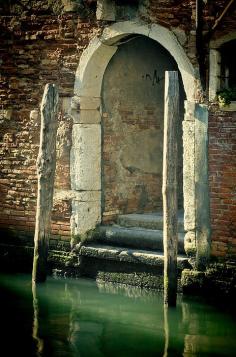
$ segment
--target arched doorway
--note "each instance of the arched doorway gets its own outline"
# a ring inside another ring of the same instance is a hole
[[[102,110],[101,93],[104,73],[110,61],[116,52],[121,41],[129,40],[130,36],[142,35],[154,40],[166,50],[174,59],[181,75],[186,96],[183,130],[183,183],[185,240],[190,246],[191,251],[199,250],[199,257],[206,261],[209,248],[209,213],[207,155],[207,126],[208,114],[207,107],[197,103],[201,89],[198,68],[193,67],[186,54],[173,33],[167,29],[156,24],[150,25],[136,22],[126,21],[127,22],[116,23],[104,29],[102,35],[93,39],[87,48],[82,54],[76,75],[74,91],[75,95],[72,99],[71,115],[74,121],[72,136],[72,142],[70,166],[72,199],[71,232],[72,236],[85,236],[99,224],[102,218],[101,177],[102,168],[101,161],[102,156],[101,135]]]
[[[157,42],[145,36],[139,35],[131,35],[120,41],[116,52],[110,61],[104,73],[101,95],[102,103],[102,118],[101,122],[102,130],[102,222],[114,221],[118,214],[155,212],[162,211],[162,171],[163,137],[164,99],[164,78],[166,70],[178,70],[177,63],[167,50]],[[182,159],[183,155],[182,144],[182,122],[184,114],[184,91],[180,75],[180,103],[179,134],[177,138],[179,149],[178,176],[179,208],[183,208],[183,191],[182,172],[183,164]]]

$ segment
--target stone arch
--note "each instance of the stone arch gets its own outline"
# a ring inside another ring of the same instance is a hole
[[[184,181],[184,201],[186,240],[189,244],[191,252],[196,252],[198,236],[201,248],[200,255],[204,257],[209,245],[208,213],[206,202],[208,198],[207,175],[207,164],[203,165],[207,159],[207,112],[206,107],[197,104],[197,95],[201,89],[198,72],[191,63],[176,37],[171,31],[157,24],[148,25],[128,21],[120,23],[116,23],[104,29],[102,35],[92,40],[87,48],[83,53],[76,74],[74,91],[75,95],[72,99],[71,111],[74,121],[72,137],[71,162],[70,168],[71,172],[71,184],[73,193],[71,225],[72,235],[84,235],[101,222],[101,114],[100,110],[101,98],[101,89],[104,72],[110,60],[115,53],[120,42],[128,40],[134,34],[146,36],[158,42],[170,53],[176,62],[181,74],[187,99],[186,103],[185,120],[183,124],[184,159],[183,177]],[[196,199],[198,194],[204,198],[202,202]],[[203,214],[201,214],[202,207],[206,207]],[[201,167],[204,172],[196,171]]]
[[[107,65],[117,49],[116,44],[127,36],[134,34],[146,36],[156,41],[164,47],[172,56],[175,60],[181,74],[186,95],[188,101],[195,101],[197,88],[199,85],[199,77],[179,42],[174,34],[169,30],[157,24],[149,25],[140,24],[136,22],[127,21],[119,23],[116,23],[107,28],[105,28],[101,37],[92,40],[87,48],[83,53],[76,74],[74,91],[77,96],[91,96],[100,97],[102,79]]]

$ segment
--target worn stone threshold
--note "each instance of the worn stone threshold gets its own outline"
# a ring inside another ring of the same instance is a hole
[[[129,227],[129,228],[116,225],[110,226],[101,226],[97,229],[94,239],[98,242],[102,242],[107,245],[120,246],[139,249],[159,251],[163,251],[163,231],[159,230],[150,229],[137,227]],[[178,233],[178,251],[181,255],[185,253],[184,246],[184,233]]]
[[[122,263],[144,264],[146,265],[158,267],[163,267],[164,263],[164,256],[162,252],[156,252],[147,250],[139,249],[133,249],[125,247],[120,247],[108,245],[94,243],[87,245],[83,245],[80,250],[79,255],[83,257],[100,259],[119,262]],[[186,256],[182,255],[178,255],[177,263],[179,269],[190,268],[190,265]]]

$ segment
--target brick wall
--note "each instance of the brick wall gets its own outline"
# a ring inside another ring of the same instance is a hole
[[[216,111],[211,113],[209,119],[209,172],[210,194],[211,225],[212,227],[212,256],[232,258],[236,256],[236,112]]]
[[[17,16],[0,16],[0,56],[1,60],[0,71],[0,108],[5,110],[1,111],[0,126],[0,218],[1,242],[12,243],[33,243],[37,182],[35,162],[37,157],[39,141],[40,118],[37,114],[46,82],[54,82],[59,86],[60,104],[57,157],[55,189],[70,189],[69,162],[72,122],[64,110],[65,104],[73,94],[75,72],[82,52],[92,37],[98,32],[96,24],[89,21],[84,21],[74,14],[67,14],[60,16],[51,14],[27,15],[22,14]],[[71,204],[70,200],[63,200],[55,198],[52,219],[52,245],[68,245],[70,238],[70,226]],[[30,116],[32,109],[35,113]]]

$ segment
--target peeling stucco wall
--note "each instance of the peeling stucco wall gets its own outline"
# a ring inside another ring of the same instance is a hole
[[[164,70],[176,70],[177,66],[172,56],[161,46],[154,41],[144,36],[136,36],[119,45],[117,51],[110,62],[104,74],[102,94],[103,103],[102,110],[103,153],[102,158],[102,184],[104,219],[107,220],[116,213],[123,213],[155,211],[162,208],[162,157],[163,135],[164,97]],[[180,149],[179,158],[179,204],[182,205],[182,141],[181,124],[183,116],[183,88],[180,82],[181,92],[180,106],[182,109],[180,115],[178,140]]]

